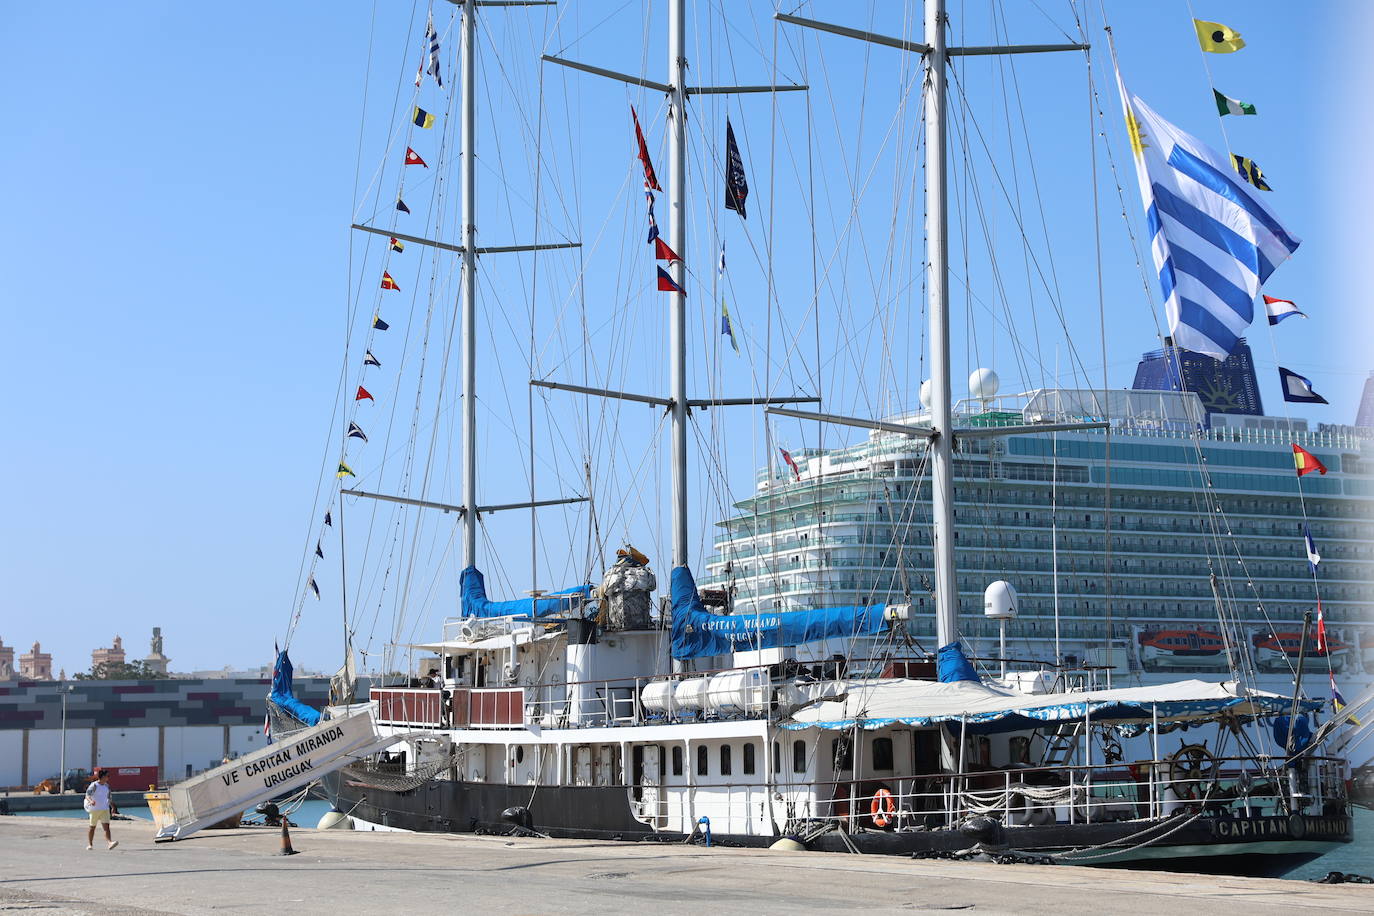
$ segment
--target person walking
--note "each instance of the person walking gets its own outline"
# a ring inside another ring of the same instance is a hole
[[[110,826],[111,810],[110,788],[108,782],[108,770],[101,768],[95,771],[96,780],[87,787],[83,806],[89,815],[88,839],[87,850],[92,850],[97,825],[102,826],[108,849],[113,849],[118,845],[118,841],[112,839]]]

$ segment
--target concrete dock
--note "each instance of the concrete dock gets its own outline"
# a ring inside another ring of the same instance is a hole
[[[118,849],[85,851],[85,822],[73,819],[16,816],[0,818],[0,910],[36,909],[55,914],[198,914],[232,910],[248,913],[451,913],[570,914],[574,913],[743,914],[855,911],[971,910],[991,914],[1149,914],[1195,912],[1255,915],[1295,911],[1374,912],[1374,885],[1317,885],[1304,882],[1082,868],[982,864],[813,853],[790,853],[667,845],[296,829],[291,833],[298,856],[278,857],[279,832],[266,829],[209,830],[175,843],[154,845],[150,822],[115,822]]]

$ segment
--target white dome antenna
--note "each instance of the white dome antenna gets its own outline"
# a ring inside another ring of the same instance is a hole
[[[999,623],[999,655],[1001,662],[1001,677],[1005,680],[1007,673],[1006,632],[1008,622],[1017,616],[1019,603],[1016,591],[1010,583],[998,579],[987,586],[984,593],[984,614],[987,619],[996,619]]]
[[[977,368],[969,375],[968,384],[970,395],[974,398],[985,402],[995,397],[1000,387],[1000,379],[996,372],[989,368]]]

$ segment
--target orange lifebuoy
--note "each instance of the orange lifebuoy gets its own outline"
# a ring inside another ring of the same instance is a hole
[[[896,804],[892,793],[887,787],[880,787],[875,792],[870,803],[870,812],[873,825],[878,828],[886,828],[895,820]]]

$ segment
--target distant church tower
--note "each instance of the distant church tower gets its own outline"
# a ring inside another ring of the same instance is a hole
[[[36,680],[52,680],[52,655],[41,651],[40,643],[36,641],[33,645],[31,652],[19,656],[20,677]]]
[[[109,648],[99,648],[92,651],[92,667],[96,668],[102,665],[123,666],[126,661],[126,655],[122,645],[122,638],[117,635],[114,639],[113,646]]]

